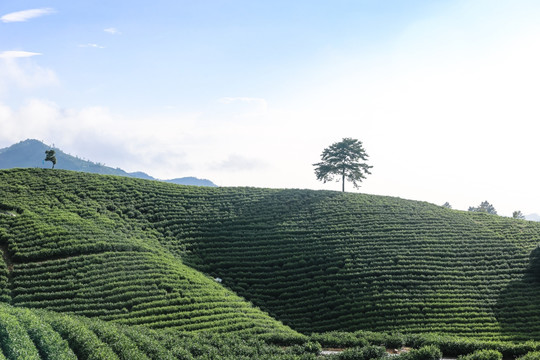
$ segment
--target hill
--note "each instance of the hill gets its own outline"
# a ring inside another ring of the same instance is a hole
[[[143,325],[155,328],[177,328],[185,331],[208,330],[215,332],[288,333],[292,331],[205,275],[183,264],[180,258],[174,257],[158,240],[159,234],[137,215],[139,211],[129,205],[115,205],[117,192],[126,191],[128,197],[142,195],[129,191],[129,178],[111,177],[59,170],[49,171],[42,169],[17,169],[0,172],[0,247],[3,251],[5,263],[0,274],[0,300],[18,307],[41,308],[63,313],[87,316],[129,325]],[[95,197],[106,194],[109,201],[103,202]],[[175,186],[152,181],[142,183]]]
[[[540,215],[539,215],[535,213],[533,214],[531,214],[525,215],[525,219],[531,221],[535,221],[540,222]]]
[[[0,169],[23,168],[47,168],[52,165],[48,162],[44,161],[44,152],[52,148],[39,140],[29,139],[0,150]],[[67,154],[58,148],[54,148],[56,154],[57,162],[56,169],[60,169],[100,174],[107,175],[113,175],[131,177],[152,180],[158,180],[143,172],[135,172],[129,173],[119,168],[114,168],[110,167],[74,156]],[[200,179],[193,177],[184,177],[164,181],[185,185],[208,186],[217,186],[208,179]]]
[[[217,332],[292,333],[290,329],[271,319],[265,312],[298,331],[305,333],[335,330],[364,330],[415,333],[433,332],[487,339],[540,339],[540,286],[530,268],[530,256],[540,240],[540,224],[485,214],[451,210],[431,204],[389,197],[321,191],[244,188],[191,187],[137,179],[43,169],[15,169],[0,172],[0,241],[7,253],[1,298],[17,307],[40,308],[101,319],[120,324],[141,324],[154,328],[176,328],[188,331],[207,329]],[[249,305],[243,297],[264,311]],[[222,285],[212,279],[220,277]]]

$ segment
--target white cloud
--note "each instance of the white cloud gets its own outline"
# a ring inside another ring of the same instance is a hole
[[[20,58],[37,56],[38,55],[43,55],[40,53],[31,52],[23,51],[17,51],[14,50],[10,51],[6,51],[0,52],[0,58],[8,59],[9,58]]]
[[[264,111],[268,110],[268,104],[266,100],[262,98],[246,97],[223,97],[217,101],[223,104],[241,103],[248,104],[252,104],[259,108],[259,110]]]
[[[254,123],[258,123],[260,125],[268,118],[269,110],[269,106],[266,99],[254,97],[223,97],[218,99],[216,103],[206,108],[205,112],[208,118],[219,119],[219,122],[226,122],[247,125]]]
[[[58,85],[59,81],[54,71],[50,69],[39,66],[31,59],[18,58],[16,57],[8,56],[0,59],[0,95],[7,91],[11,91],[17,89],[29,90],[39,88]]]
[[[111,28],[105,28],[103,31],[113,35],[117,35],[122,33],[117,29],[113,27],[109,27]]]
[[[212,170],[233,172],[240,171],[248,171],[257,170],[265,167],[266,165],[262,160],[254,158],[250,158],[240,155],[236,154],[232,154],[225,160],[219,163],[215,164],[210,167]]]
[[[28,138],[34,138],[54,144],[66,152],[114,167],[120,167],[128,171],[144,171],[155,177],[164,179],[186,176],[196,176],[200,178],[208,178],[217,183],[227,185],[237,185],[270,186],[274,174],[269,166],[269,160],[273,162],[271,149],[276,147],[275,138],[280,129],[270,128],[263,132],[258,125],[234,124],[209,122],[199,114],[179,113],[153,114],[147,117],[124,117],[118,114],[113,114],[105,107],[90,107],[65,109],[52,102],[37,99],[33,99],[17,109],[0,103],[0,148]],[[253,174],[254,172],[266,174],[266,178],[258,182],[249,177],[245,178],[239,174]],[[282,161],[280,152],[275,156]]]
[[[93,43],[88,43],[86,44],[80,44],[77,46],[84,48],[97,48],[102,49],[106,47],[102,46],[101,46],[97,44]]]
[[[117,114],[111,113],[107,108],[98,106],[79,108],[62,108],[53,102],[37,99],[31,99],[17,109],[0,103],[0,148],[28,138],[33,138],[54,144],[64,151],[96,162],[100,162],[113,167],[120,167],[128,171],[145,171],[157,177],[167,178],[188,176],[190,159],[186,158],[186,150],[193,146],[193,142],[187,133],[194,122],[190,120],[190,115],[183,115],[184,119],[180,122],[177,116],[168,118],[157,116],[153,119],[137,118],[127,119]]]
[[[0,21],[5,23],[18,22],[24,22],[29,20],[35,18],[54,13],[56,11],[51,8],[40,8],[38,9],[32,9],[15,12],[9,13],[4,15],[0,17]]]

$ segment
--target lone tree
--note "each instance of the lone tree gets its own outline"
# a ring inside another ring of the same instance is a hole
[[[55,155],[55,151],[51,149],[52,150],[46,150],[45,153],[46,154],[45,161],[51,161],[52,163],[52,167],[54,170],[54,167],[57,161]]]
[[[325,149],[321,155],[321,162],[314,164],[317,180],[321,180],[325,183],[334,179],[338,176],[337,181],[342,181],[342,191],[345,192],[345,180],[347,179],[352,182],[355,188],[360,188],[359,183],[366,178],[364,174],[371,174],[369,169],[373,167],[359,160],[366,161],[368,156],[362,146],[362,142],[356,139],[349,138],[345,138],[341,141],[333,144]]]
[[[512,217],[515,219],[525,219],[525,217],[521,211],[517,210],[518,211],[514,211]]]
[[[468,211],[475,212],[482,212],[490,214],[497,215],[497,211],[495,210],[494,206],[487,201],[483,201],[478,207],[469,207]]]

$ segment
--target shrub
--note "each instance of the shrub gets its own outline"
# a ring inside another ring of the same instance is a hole
[[[310,341],[309,341],[305,343],[303,347],[304,352],[318,355],[321,352],[322,348],[321,344],[315,341],[316,342]]]
[[[274,345],[285,346],[299,345],[306,342],[307,337],[303,335],[291,333],[269,333],[265,334],[260,334],[260,338],[264,340],[266,343]]]
[[[534,352],[530,352],[525,355],[518,358],[517,360],[540,360],[540,351],[532,351]]]
[[[441,350],[446,356],[457,356],[465,354],[468,354],[480,349],[482,345],[477,341],[469,339],[460,338],[456,338],[449,336],[451,337],[443,337],[439,338],[436,342],[438,346]]]
[[[405,338],[403,334],[397,333],[388,335],[387,336],[385,340],[385,344],[387,348],[395,349],[399,349],[403,346],[405,342]]]
[[[502,355],[499,351],[495,350],[488,350],[484,349],[482,350],[478,350],[472,353],[467,355],[461,356],[457,359],[462,360],[502,360]]]
[[[402,359],[409,360],[439,360],[442,356],[442,352],[437,346],[433,345],[427,345],[417,349],[412,349],[411,351],[400,356]]]
[[[347,349],[338,355],[338,360],[363,360],[380,359],[388,356],[384,347],[371,345],[360,348],[355,348]]]
[[[362,337],[356,334],[336,331],[324,333],[314,334],[310,335],[310,340],[316,342],[320,343],[324,347],[364,347],[370,344],[368,342],[364,337]]]
[[[38,360],[41,359],[37,350],[25,329],[15,317],[3,311],[0,311],[0,339],[1,351],[5,354],[8,359],[17,359]]]

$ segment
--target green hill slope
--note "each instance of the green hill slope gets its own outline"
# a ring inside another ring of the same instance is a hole
[[[256,332],[288,330],[193,268],[223,279],[223,284],[291,327],[302,332],[334,330],[359,330],[448,333],[483,338],[540,339],[540,285],[527,272],[530,254],[540,240],[540,224],[488,215],[450,210],[426,203],[387,197],[319,191],[242,188],[195,188],[134,179],[38,169],[0,171],[0,242],[7,246],[11,270],[0,271],[0,285],[7,284],[1,294],[16,306],[37,307],[100,318],[126,324],[146,324],[153,327],[177,327],[189,330],[243,331]]]
[[[0,359],[31,360],[75,360],[79,359],[94,360],[189,360],[205,358],[234,360],[243,359],[280,359],[287,360],[298,359],[291,351],[275,345],[271,345],[258,337],[234,334],[187,333],[172,330],[160,331],[141,327],[125,326],[97,320],[45,311],[25,309],[0,304]]]
[[[107,209],[113,207],[92,199],[91,193],[98,189],[105,190],[112,179],[121,184],[123,178],[110,178],[79,173],[61,172],[33,169],[0,172],[0,197],[2,204],[0,214],[0,243],[9,266],[0,269],[0,299],[19,307],[39,308],[103,319],[131,325],[144,325],[156,328],[176,328],[186,331],[241,332],[254,333],[293,332],[210,278],[185,265],[160,245],[157,232],[142,222],[128,221],[130,213],[120,215]],[[132,198],[136,194],[110,187],[111,192]]]

